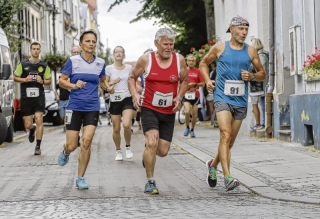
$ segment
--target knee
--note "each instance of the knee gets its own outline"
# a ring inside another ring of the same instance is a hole
[[[130,124],[123,124],[123,127],[125,130],[130,129],[131,129],[131,128]]]
[[[37,125],[42,123],[43,119],[43,116],[35,116],[35,121]]]
[[[163,157],[167,156],[169,150],[163,148],[159,149],[161,148],[158,148],[157,153],[158,156]]]
[[[221,131],[221,141],[229,143],[231,142],[231,133],[227,131]]]
[[[113,134],[120,134],[120,128],[114,128],[113,130]]]
[[[91,140],[87,138],[83,138],[82,141],[82,143],[81,148],[85,150],[86,151],[90,149],[91,145]]]

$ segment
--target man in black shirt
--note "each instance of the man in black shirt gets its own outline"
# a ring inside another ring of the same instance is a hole
[[[25,128],[29,130],[29,139],[30,143],[34,142],[35,138],[37,139],[36,144],[34,155],[40,155],[41,153],[40,147],[42,139],[43,133],[43,115],[45,108],[45,102],[44,85],[51,85],[51,71],[45,62],[42,62],[39,58],[41,50],[41,46],[39,42],[32,42],[30,46],[30,50],[31,56],[28,60],[23,61],[19,63],[16,69],[14,76],[14,81],[21,84],[21,99],[20,97],[21,105],[21,111],[24,117],[24,122]],[[36,125],[33,124],[33,114],[35,118]]]
[[[56,86],[55,94],[56,98],[57,102],[58,100],[59,113],[62,121],[64,121],[64,124],[63,131],[66,131],[64,117],[65,119],[65,112],[69,99],[70,91],[59,86],[59,82]],[[59,93],[58,91],[59,89]]]

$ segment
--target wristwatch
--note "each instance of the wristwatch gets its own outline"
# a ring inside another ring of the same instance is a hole
[[[256,81],[256,75],[254,73],[253,76],[250,81]]]

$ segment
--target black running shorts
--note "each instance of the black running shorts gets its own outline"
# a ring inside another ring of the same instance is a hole
[[[24,117],[25,116],[30,116],[35,114],[35,112],[40,112],[44,113],[45,109],[45,96],[44,94],[37,97],[22,98],[20,99],[21,103],[21,111]]]
[[[175,120],[175,114],[163,114],[145,107],[141,107],[141,121],[144,134],[145,133],[150,130],[158,130],[159,132],[159,138],[167,141],[171,143],[173,135]]]
[[[124,110],[129,109],[135,110],[134,105],[133,107],[132,97],[127,97],[122,100],[123,101],[117,102],[110,102],[110,107],[109,111],[111,115],[121,115]]]
[[[192,99],[194,100],[189,100],[185,98],[183,98],[183,102],[189,102],[192,106],[197,105],[200,103],[200,99],[198,98]]]
[[[90,125],[98,126],[97,125],[99,118],[99,111],[90,111],[88,112],[80,111],[66,110],[65,122],[66,124],[66,130],[69,130],[80,131],[81,125],[85,126]]]

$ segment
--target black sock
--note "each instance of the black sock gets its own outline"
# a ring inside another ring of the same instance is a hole
[[[30,131],[30,135],[33,135],[35,131],[35,126],[33,126],[33,128],[28,131]]]
[[[36,146],[39,147],[40,147],[41,143],[42,140],[38,140],[37,138],[36,142]]]
[[[193,129],[192,127],[191,131],[195,130]]]
[[[130,145],[126,145],[126,147],[130,147]]]
[[[186,128],[190,129],[189,125],[187,125]]]

